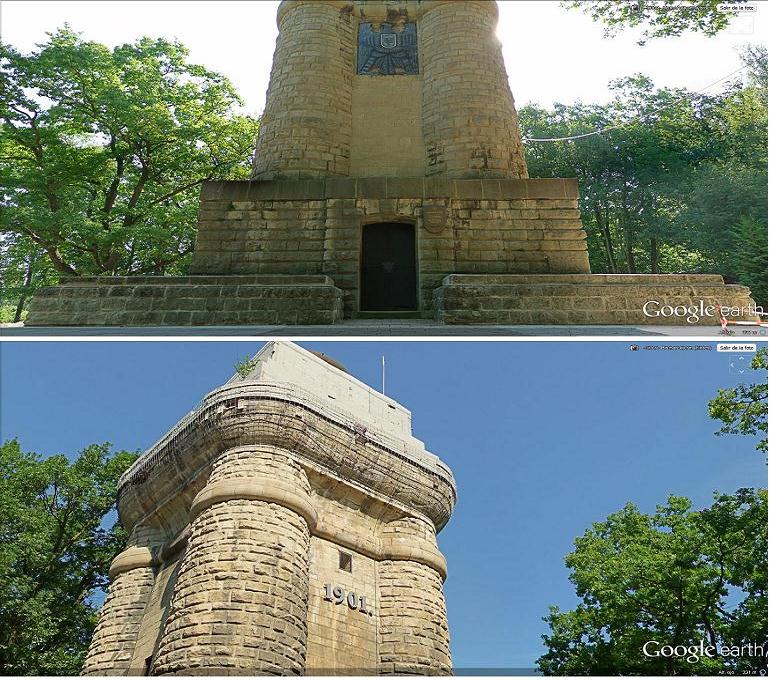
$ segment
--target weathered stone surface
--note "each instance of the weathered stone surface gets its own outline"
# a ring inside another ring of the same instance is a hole
[[[104,277],[86,277],[66,280],[58,286],[39,290],[33,299],[26,324],[32,326],[65,326],[69,325],[108,326],[174,325],[179,326],[269,324],[333,324],[342,318],[342,293],[327,276],[274,276]]]
[[[749,289],[738,285],[726,285],[721,276],[680,274],[666,275],[545,275],[541,276],[513,275],[452,275],[445,278],[434,293],[436,319],[447,324],[557,324],[708,325],[720,325],[719,314],[715,311],[710,315],[701,311],[730,307],[738,311],[727,315],[730,321],[758,321]],[[665,310],[666,315],[645,315],[644,306],[651,301],[659,302],[648,307],[649,312]]]
[[[288,343],[271,343],[261,350],[247,376],[236,375],[150,448],[120,479],[118,509],[122,523],[133,531],[130,547],[114,562],[114,578],[83,672],[98,674],[210,675],[451,673],[448,631],[442,584],[448,570],[436,542],[436,533],[447,521],[455,503],[455,485],[450,471],[411,434],[411,414],[399,404],[352,378],[338,364]],[[338,586],[343,594],[339,603],[329,593]]]
[[[381,606],[379,637],[379,675],[448,675],[452,673],[445,601],[439,572],[414,558],[403,557],[399,560],[385,559],[379,563],[378,576]],[[416,556],[420,551],[419,545],[422,541],[428,550],[434,550],[435,538],[433,526],[414,517],[392,521],[383,528],[382,535],[403,544],[411,543]]]
[[[310,534],[307,520],[282,504],[253,499],[239,499],[235,493],[234,498],[207,507],[192,519],[189,537],[153,667],[153,674],[245,673],[262,675],[300,674],[304,668],[307,640],[308,577]],[[274,448],[256,449],[225,452],[215,463],[207,487],[226,481],[232,483],[245,479],[274,479],[291,484],[295,491],[310,500],[310,487],[303,469],[288,455]]]
[[[140,631],[146,603],[155,582],[156,553],[163,538],[154,528],[141,525],[134,525],[126,550],[115,558],[110,569],[111,587],[100,614],[84,664],[82,674],[87,675],[125,675],[137,670],[132,661]]]

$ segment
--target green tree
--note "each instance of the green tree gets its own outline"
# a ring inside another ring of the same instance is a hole
[[[55,284],[58,278],[44,251],[27,238],[16,234],[0,234],[0,322],[18,322],[23,320],[26,303],[39,287]]]
[[[626,28],[643,28],[643,37],[638,41],[641,45],[654,38],[676,36],[686,32],[700,32],[711,37],[727,28],[734,13],[723,0],[689,0],[685,2],[681,0],[593,0],[589,2],[582,0],[571,0],[562,4],[568,7],[581,9],[606,27],[606,35],[613,35]],[[744,3],[748,0],[737,0],[735,4]]]
[[[717,495],[712,506],[703,510],[693,510],[689,499],[672,496],[652,514],[641,513],[632,503],[587,530],[575,543],[575,550],[565,558],[580,602],[574,610],[562,611],[553,606],[545,619],[551,631],[543,637],[547,651],[538,661],[538,667],[546,675],[603,675],[756,674],[766,669],[766,655],[725,656],[681,658],[646,657],[642,649],[647,641],[659,643],[647,648],[652,654],[663,645],[718,646],[767,645],[768,617],[767,571],[768,565],[768,506],[766,490],[741,489],[732,495]]]
[[[683,196],[678,192],[686,176],[701,162],[720,153],[711,126],[715,102],[710,98],[681,90],[655,88],[650,78],[639,75],[614,81],[610,86],[615,96],[608,105],[555,105],[553,112],[528,105],[521,110],[520,118],[526,138],[562,138],[599,131],[604,132],[589,137],[554,143],[530,143],[527,147],[527,159],[533,176],[577,176],[581,185],[583,218],[589,235],[590,257],[595,272],[657,273],[685,268],[682,262],[672,261],[669,249],[682,241],[674,227],[674,220],[682,209]],[[686,266],[695,267],[692,260]]]
[[[610,83],[614,96],[610,104],[556,104],[550,109],[529,105],[519,111],[525,139],[556,139],[598,133],[566,141],[526,144],[526,156],[532,175],[545,177],[576,176],[580,183],[582,219],[587,230],[590,262],[594,273],[720,273],[730,281],[750,286],[759,305],[767,306],[767,174],[767,51],[761,47],[746,47],[743,52],[747,77],[728,84],[722,93],[709,96],[681,89],[655,88],[649,78],[639,75]]]
[[[716,435],[737,434],[753,436],[761,435],[761,440],[756,444],[756,449],[768,453],[768,348],[763,348],[756,353],[750,365],[752,369],[761,372],[759,383],[747,385],[742,383],[735,387],[727,389],[720,389],[717,396],[709,402],[708,410],[709,416],[724,423]]]
[[[113,518],[118,478],[136,458],[136,453],[111,452],[108,444],[87,446],[72,462],[62,455],[43,458],[36,454],[22,451],[16,439],[0,445],[0,675],[78,675],[97,617],[96,597],[106,588],[109,564],[125,542],[124,533]]]
[[[0,196],[0,232],[16,235],[41,250],[60,276],[183,273],[194,243],[199,185],[209,179],[245,179],[258,122],[236,112],[240,101],[227,78],[187,61],[187,50],[177,42],[146,38],[113,49],[84,40],[66,27],[29,55],[5,45],[0,46]]]

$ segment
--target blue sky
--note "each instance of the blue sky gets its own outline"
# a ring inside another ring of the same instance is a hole
[[[541,652],[542,617],[551,603],[568,609],[576,603],[562,559],[585,528],[631,501],[650,512],[670,494],[687,495],[699,506],[708,505],[714,490],[731,492],[742,486],[767,486],[767,466],[749,438],[714,436],[717,424],[706,416],[706,404],[719,387],[730,387],[743,379],[729,371],[729,354],[713,352],[631,351],[625,342],[301,342],[304,347],[321,350],[344,363],[355,377],[379,387],[381,355],[387,356],[387,393],[412,410],[415,435],[452,468],[459,486],[459,501],[451,521],[438,538],[450,566],[446,589],[454,662],[458,668],[529,668]],[[212,389],[227,381],[239,359],[258,350],[263,342],[4,342],[0,344],[0,434],[3,440],[18,436],[24,448],[45,455],[76,452],[92,442],[111,441],[116,447],[133,450],[149,446]]]

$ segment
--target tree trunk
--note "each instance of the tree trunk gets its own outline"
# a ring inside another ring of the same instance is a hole
[[[659,274],[659,244],[657,238],[650,238],[650,250],[651,272],[653,274]]]
[[[594,208],[595,218],[603,240],[609,273],[617,273],[617,268],[613,251],[613,247],[612,240],[607,220],[603,213],[601,206],[595,204]]]
[[[13,322],[16,323],[20,322],[27,298],[28,297],[26,292],[31,284],[33,275],[33,268],[35,260],[34,255],[30,255],[25,273],[24,284],[24,288],[17,305],[14,316]]]
[[[624,242],[628,273],[633,274],[637,273],[633,244],[633,240],[628,218],[628,207],[626,204],[626,194],[624,194],[622,211],[620,219]]]

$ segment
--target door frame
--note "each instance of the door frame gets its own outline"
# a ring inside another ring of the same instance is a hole
[[[357,312],[366,312],[362,308],[362,281],[364,257],[363,244],[363,237],[365,228],[375,224],[407,224],[412,226],[414,238],[415,276],[415,287],[416,311],[421,312],[423,308],[421,296],[421,278],[419,250],[420,245],[418,223],[416,218],[402,215],[381,214],[362,218],[359,227],[359,251],[356,296],[356,306]]]

